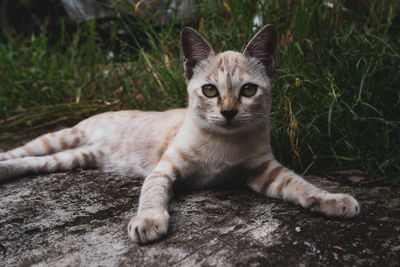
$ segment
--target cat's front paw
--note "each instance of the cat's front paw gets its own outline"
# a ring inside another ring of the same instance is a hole
[[[128,225],[128,233],[130,237],[134,242],[143,244],[159,239],[167,233],[168,227],[169,215],[166,210],[152,209],[139,212],[136,216],[132,218]]]
[[[319,212],[325,215],[332,217],[342,217],[346,218],[353,217],[359,214],[360,210],[360,206],[358,202],[355,198],[348,194],[329,194],[322,196],[313,196],[308,198],[307,201],[309,209],[314,212]]]

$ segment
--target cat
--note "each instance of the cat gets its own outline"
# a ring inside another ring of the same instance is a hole
[[[102,113],[84,120],[73,127],[44,135],[22,146],[0,154],[0,181],[30,173],[62,171],[79,167],[84,168],[96,167],[110,173],[145,178],[141,191],[137,213],[130,221],[127,228],[130,238],[137,243],[147,243],[163,237],[167,232],[169,220],[168,203],[172,195],[172,184],[200,188],[237,183],[266,196],[287,200],[324,215],[335,217],[354,217],[360,212],[360,205],[351,195],[327,192],[311,184],[275,160],[271,149],[269,116],[271,104],[271,90],[278,36],[275,26],[269,24],[260,29],[249,42],[242,53],[231,51],[215,54],[209,43],[194,29],[186,26],[181,33],[181,47],[184,58],[185,79],[188,93],[188,107],[184,109],[174,109],[162,112],[122,111]]]

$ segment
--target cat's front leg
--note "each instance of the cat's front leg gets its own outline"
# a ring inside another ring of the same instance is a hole
[[[177,176],[177,170],[173,163],[165,156],[145,180],[142,187],[140,197],[138,210],[136,216],[132,218],[128,225],[128,233],[132,240],[137,243],[147,243],[158,239],[165,235],[168,229],[169,215],[167,210],[168,206],[168,202],[172,195],[172,185]]]
[[[275,160],[272,160],[264,163],[265,169],[262,174],[252,178],[248,184],[252,189],[262,194],[272,197],[291,201],[302,206],[302,207],[307,208],[314,212],[318,212],[331,217],[353,217],[359,214],[360,210],[360,206],[357,200],[348,194],[336,193],[330,193],[315,186],[309,183],[292,171],[284,167]]]

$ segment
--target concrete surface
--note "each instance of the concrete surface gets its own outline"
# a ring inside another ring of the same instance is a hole
[[[127,236],[126,227],[129,220],[135,213],[142,181],[120,176],[105,174],[95,170],[78,170],[70,172],[31,176],[0,185],[0,266],[148,266],[238,266],[293,265],[298,266],[321,265],[365,265],[398,266],[400,259],[400,188],[370,187],[312,176],[307,177],[311,182],[333,192],[345,192],[353,194],[361,203],[362,213],[358,218],[347,220],[335,220],[311,213],[293,204],[260,196],[248,190],[232,189],[185,192],[177,192],[170,206],[171,221],[168,235],[159,242],[143,246],[132,243]]]

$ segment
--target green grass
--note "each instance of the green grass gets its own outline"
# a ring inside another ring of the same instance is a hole
[[[400,35],[399,22],[394,23],[395,15],[400,13],[400,7],[393,1],[371,1],[351,7],[347,12],[342,11],[342,1],[338,1],[334,8],[328,8],[319,1],[281,1],[275,0],[260,2],[258,7],[251,1],[211,1],[197,1],[197,15],[190,21],[184,23],[178,19],[172,19],[168,25],[162,26],[151,21],[151,16],[133,19],[123,14],[111,22],[91,22],[81,25],[74,34],[68,34],[61,29],[61,36],[56,43],[49,41],[53,35],[44,29],[41,33],[26,39],[19,37],[9,38],[7,43],[0,44],[0,103],[1,129],[8,132],[29,127],[50,126],[62,122],[75,122],[90,115],[108,110],[131,109],[160,110],[185,106],[186,98],[183,70],[179,48],[179,34],[183,25],[189,25],[199,30],[209,41],[217,52],[228,49],[241,50],[254,33],[252,21],[257,11],[262,15],[264,22],[275,23],[280,33],[280,37],[273,97],[272,130],[273,147],[277,158],[298,171],[312,173],[352,168],[363,169],[374,178],[385,177],[389,181],[400,181]],[[120,38],[116,31],[123,28],[129,32],[129,41]],[[106,56],[110,50],[119,50],[111,60]]]

